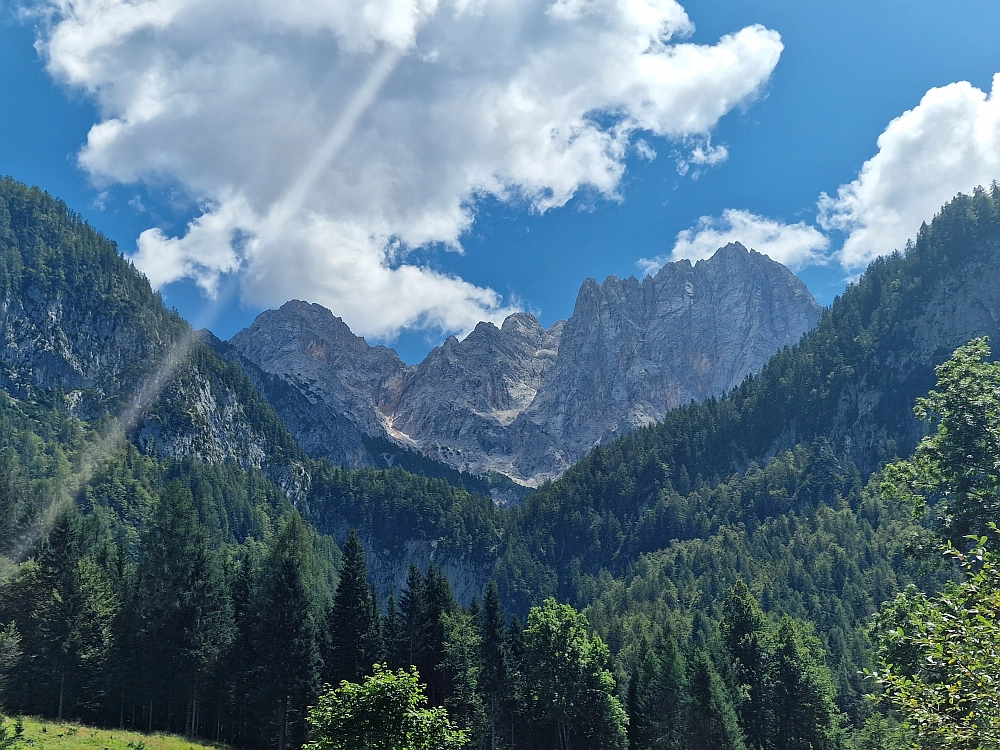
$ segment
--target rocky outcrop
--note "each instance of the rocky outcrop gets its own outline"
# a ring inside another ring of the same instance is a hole
[[[480,474],[496,471],[530,486],[558,475],[598,443],[659,419],[672,407],[727,391],[760,368],[778,349],[794,343],[818,321],[821,310],[802,282],[781,265],[738,244],[730,244],[705,261],[670,263],[646,280],[608,278],[602,285],[589,278],[581,288],[572,318],[545,329],[527,312],[510,316],[500,327],[483,322],[462,341],[452,336],[416,367],[407,367],[391,349],[370,346],[327,309],[295,300],[264,314],[230,341],[233,352],[307,451],[353,467],[368,462],[361,435],[383,436],[465,471]]]
[[[9,289],[0,300],[0,384],[14,399],[34,399],[38,390],[57,388],[68,394],[73,412],[84,418],[95,418],[132,394],[183,334],[183,322],[159,311],[137,321],[133,310],[135,299],[109,301],[95,290],[83,288],[70,291],[28,283],[21,289]]]
[[[380,346],[370,347],[363,338],[355,336],[341,319],[319,305],[292,300],[277,310],[263,312],[250,327],[239,332],[229,342],[236,359],[280,415],[303,449],[312,455],[324,455],[340,465],[356,467],[372,462],[362,441],[364,435],[383,436],[388,432],[384,411],[408,368],[393,350]]]
[[[818,321],[821,309],[802,282],[781,265],[738,244],[729,244],[706,261],[668,263],[655,275],[641,280],[610,277],[601,285],[589,278],[580,291],[572,317],[566,323],[556,361],[546,375],[535,400],[513,426],[521,446],[514,468],[522,480],[555,477],[597,444],[661,419],[670,408],[726,392],[763,366],[776,351],[795,342]]]
[[[509,426],[534,400],[544,376],[556,360],[563,325],[560,321],[546,331],[532,314],[520,313],[508,317],[500,328],[489,322],[480,323],[462,342],[453,336],[429,353],[425,360],[402,379],[395,397],[386,412],[392,436],[418,446],[449,464],[478,473],[494,468],[501,470],[506,467],[487,465],[482,456],[507,456],[515,449]]]

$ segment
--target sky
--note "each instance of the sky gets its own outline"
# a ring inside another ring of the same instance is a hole
[[[791,267],[826,305],[875,257],[899,248],[953,195],[1000,179],[1000,37],[1000,2],[688,0],[82,0],[0,0],[0,172],[54,193],[107,235],[189,321],[227,339],[264,310],[294,297],[324,304],[372,343],[392,345],[411,363],[448,336],[525,309],[547,325],[569,316],[583,279],[652,274],[663,262],[704,258],[729,241],[739,241]]]

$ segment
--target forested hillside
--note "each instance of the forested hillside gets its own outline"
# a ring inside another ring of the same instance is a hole
[[[913,413],[914,401],[934,384],[934,367],[948,358],[953,350],[976,336],[997,335],[1000,290],[992,280],[1000,276],[1000,188],[958,197],[942,209],[905,252],[878,259],[833,305],[816,328],[797,345],[776,355],[763,370],[724,397],[675,409],[663,421],[595,450],[559,479],[535,491],[515,516],[517,529],[538,565],[543,563],[554,593],[574,598],[574,578],[597,575],[602,569],[620,577],[640,554],[663,548],[674,540],[705,539],[723,527],[742,524],[751,531],[769,519],[819,506],[856,505],[857,487],[892,457],[909,455],[923,431]],[[725,489],[742,474],[746,488],[733,494]],[[758,489],[768,473],[782,477],[778,484]],[[780,464],[760,473],[777,456]],[[512,540],[511,554],[519,554]]]
[[[0,704],[6,709],[142,729],[170,729],[250,747],[294,747],[305,739],[305,714],[326,681],[361,680],[378,660],[392,669],[416,666],[431,705],[443,705],[474,746],[542,748],[776,748],[777,738],[796,738],[788,748],[834,748],[879,726],[860,671],[872,663],[865,628],[880,605],[910,584],[931,592],[951,573],[911,554],[928,534],[907,503],[879,490],[879,470],[892,457],[909,453],[926,428],[911,415],[914,401],[934,384],[934,366],[972,336],[995,333],[1000,261],[1000,190],[957,197],[904,252],[878,261],[828,310],[818,328],[726,396],[672,411],[664,421],[600,448],[517,507],[497,507],[489,498],[404,469],[351,471],[308,459],[246,374],[192,334],[105,239],[41,190],[0,181],[0,265],[4,270],[2,320],[4,380],[0,384]]]

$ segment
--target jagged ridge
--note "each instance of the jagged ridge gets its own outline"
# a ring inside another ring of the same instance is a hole
[[[229,342],[248,372],[261,371],[286,387],[264,391],[306,450],[352,467],[370,463],[360,435],[384,437],[473,474],[498,472],[530,486],[556,476],[598,444],[662,418],[672,407],[726,392],[761,367],[774,352],[797,341],[819,319],[820,309],[802,283],[780,264],[733,243],[705,261],[671,263],[646,280],[609,278],[601,285],[589,278],[582,286],[572,317],[545,330],[530,313],[511,315],[501,327],[483,321],[465,339],[449,338],[416,367],[407,367],[390,348],[370,347],[328,310],[296,300],[263,315]]]

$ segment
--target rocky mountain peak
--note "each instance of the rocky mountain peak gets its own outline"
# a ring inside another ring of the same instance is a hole
[[[286,421],[300,426],[293,429],[305,447],[337,458],[347,450],[337,442],[368,435],[386,437],[473,474],[497,471],[530,485],[555,476],[600,442],[659,419],[673,406],[726,392],[761,367],[775,351],[798,340],[818,319],[821,311],[802,282],[781,265],[734,242],[704,261],[668,263],[653,276],[584,280],[571,317],[545,329],[531,313],[512,314],[500,326],[482,321],[463,339],[451,336],[415,367],[407,367],[391,349],[370,346],[327,309],[296,300],[266,313],[230,341],[244,359],[301,392],[315,407],[313,416],[289,405]]]
[[[229,342],[238,354],[265,373],[278,376],[304,393],[312,403],[320,407],[317,419],[335,421],[338,433],[344,430],[344,420],[358,427],[364,434],[381,435],[385,433],[384,419],[379,407],[386,397],[388,384],[409,369],[393,350],[380,346],[372,347],[361,337],[354,335],[344,321],[322,306],[294,300],[278,309],[262,313],[251,326],[237,333]]]

